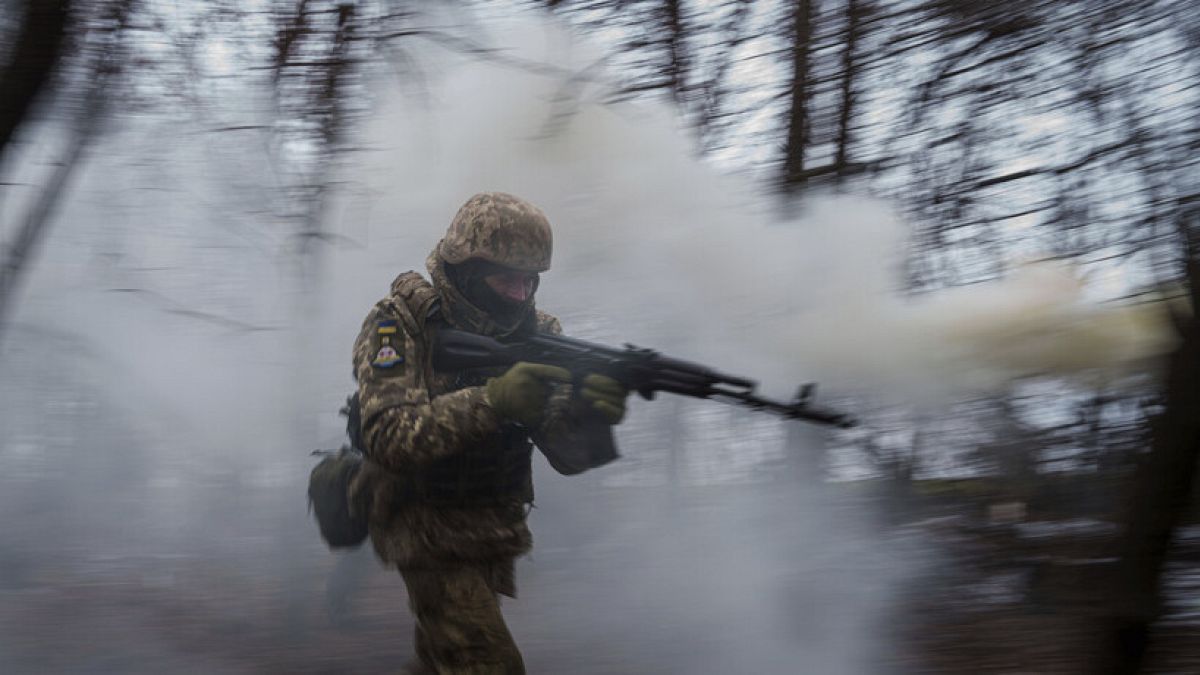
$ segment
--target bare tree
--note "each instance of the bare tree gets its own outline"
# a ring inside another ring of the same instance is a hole
[[[104,117],[108,86],[120,68],[121,41],[134,0],[116,0],[100,7],[91,30],[91,40],[84,41],[85,73],[75,78],[83,88],[81,107],[70,124],[68,136],[63,153],[17,228],[0,261],[0,337],[15,300],[19,281],[32,262],[38,243],[44,239],[69,182],[98,131]],[[57,64],[62,59],[69,8],[66,2],[35,2],[30,3],[17,52],[0,85],[0,91],[15,93],[0,109],[3,113],[3,142],[0,147],[2,153],[18,126],[26,121],[37,95],[46,89]]]
[[[810,51],[814,28],[815,10],[813,0],[795,0],[790,17],[791,33],[791,42],[788,48],[790,54],[791,68],[788,90],[788,107],[782,173],[782,182],[785,188],[794,189],[803,185],[808,180],[806,154],[811,142],[811,118],[809,106],[812,94]]]
[[[29,0],[25,4],[23,17],[8,65],[0,75],[0,92],[4,93],[0,105],[0,159],[5,158],[5,152],[19,126],[27,119],[39,95],[46,89],[63,54],[71,8],[70,0]]]
[[[864,19],[869,11],[866,0],[846,0],[845,15],[844,43],[841,64],[840,104],[838,110],[836,136],[836,154],[834,160],[834,171],[839,179],[843,179],[850,173],[850,148],[852,140],[852,124],[855,120],[856,87],[860,86],[859,77],[862,68],[860,48],[864,26]]]

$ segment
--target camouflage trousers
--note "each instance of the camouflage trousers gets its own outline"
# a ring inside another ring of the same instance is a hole
[[[416,619],[415,649],[422,668],[410,672],[423,672],[441,675],[525,675],[523,660],[504,621],[500,608],[499,595],[515,596],[513,560],[509,559],[498,563],[457,565],[448,567],[402,568],[401,573],[408,591],[410,607]]]

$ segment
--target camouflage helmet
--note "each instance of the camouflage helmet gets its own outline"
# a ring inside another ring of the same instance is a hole
[[[499,192],[488,192],[474,195],[459,209],[443,239],[438,243],[437,252],[449,264],[459,264],[470,259],[481,259],[522,271],[543,272],[550,268],[552,249],[552,235],[550,225],[542,211],[529,202],[510,194]]]

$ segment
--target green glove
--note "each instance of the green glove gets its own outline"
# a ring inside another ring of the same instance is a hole
[[[570,372],[563,368],[549,365],[524,362],[518,362],[502,375],[488,380],[486,384],[486,398],[499,415],[529,428],[536,428],[544,416],[546,404],[553,382],[569,382],[571,378]]]
[[[590,403],[590,409],[610,425],[619,424],[625,415],[626,401],[629,391],[615,379],[600,374],[590,374],[583,379],[580,394],[581,398]]]

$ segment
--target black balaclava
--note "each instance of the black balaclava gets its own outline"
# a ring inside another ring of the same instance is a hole
[[[533,291],[523,303],[514,303],[501,297],[484,279],[488,276],[510,269],[486,260],[472,259],[457,265],[446,263],[445,268],[447,278],[472,305],[485,312],[501,325],[517,325],[529,314],[537,288],[536,280]]]

